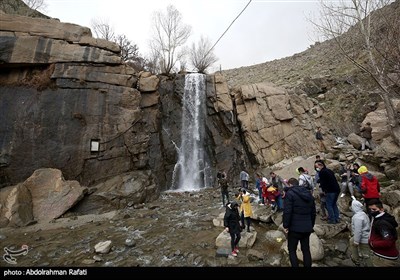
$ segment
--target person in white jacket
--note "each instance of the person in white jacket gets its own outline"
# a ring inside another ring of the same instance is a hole
[[[368,215],[364,212],[362,203],[356,200],[352,200],[351,207],[352,212],[354,213],[352,217],[351,223],[352,235],[349,242],[351,253],[351,258],[356,265],[359,266],[363,260],[363,259],[368,258],[370,253],[370,249],[368,244],[368,240],[370,229],[370,221]]]

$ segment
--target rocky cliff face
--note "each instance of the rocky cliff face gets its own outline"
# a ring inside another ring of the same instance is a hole
[[[159,77],[146,73],[137,73],[119,60],[119,47],[110,42],[92,38],[88,28],[58,21],[3,14],[1,18],[0,85],[1,129],[0,180],[2,186],[16,184],[28,178],[36,169],[47,167],[60,169],[67,180],[77,180],[84,186],[93,186],[117,176],[137,170],[142,171],[149,184],[146,184],[151,191],[139,190],[151,199],[156,197],[158,192],[171,186],[172,173],[177,159],[176,146],[180,146],[182,103],[185,76]],[[207,75],[206,84],[207,106],[206,129],[206,154],[211,161],[213,172],[223,169],[227,172],[232,185],[238,184],[238,174],[243,168],[250,172],[273,164],[285,158],[302,154],[310,154],[317,148],[313,131],[323,113],[316,101],[267,83],[246,85],[231,92],[222,74]],[[98,145],[98,149],[92,150],[92,144]]]
[[[37,168],[48,167],[61,169],[66,178],[79,180],[83,185],[90,185],[98,181],[135,169],[144,169],[149,168],[146,155],[149,131],[148,126],[141,127],[141,123],[143,111],[141,107],[141,93],[137,88],[139,75],[131,68],[121,63],[118,46],[110,42],[93,38],[88,28],[58,21],[11,15],[2,15],[0,38],[1,44],[0,59],[2,63],[0,68],[1,106],[1,152],[1,185],[14,184],[28,178]],[[99,142],[99,150],[91,151],[90,145],[93,140]]]

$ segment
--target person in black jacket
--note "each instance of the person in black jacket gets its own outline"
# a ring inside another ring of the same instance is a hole
[[[315,167],[319,174],[319,179],[320,187],[325,194],[326,198],[326,210],[327,208],[329,218],[328,223],[331,224],[335,224],[340,222],[340,214],[339,210],[337,206],[337,202],[339,195],[340,191],[340,187],[337,181],[334,173],[331,169],[327,168],[323,161],[315,161]]]
[[[377,267],[396,267],[400,266],[399,250],[396,245],[396,242],[398,238],[397,230],[398,224],[396,221],[394,216],[386,212],[385,211],[382,202],[378,199],[372,199],[366,202],[372,217],[371,228],[368,242],[373,254],[371,258],[372,266]]]
[[[239,252],[238,245],[239,242],[241,238],[241,233],[240,218],[238,208],[238,203],[235,201],[228,203],[226,207],[226,211],[224,217],[224,223],[225,231],[229,233],[231,237],[231,247],[232,251],[231,255],[236,257],[238,252]]]
[[[316,214],[315,201],[310,191],[303,187],[299,186],[298,180],[292,177],[288,182],[290,187],[287,189],[284,200],[283,219],[283,226],[284,230],[287,235],[289,256],[290,262],[292,267],[298,267],[299,265],[297,258],[296,251],[299,240],[300,241],[303,258],[304,267],[311,267],[312,263],[309,241],[310,236],[313,231],[314,223],[315,225]]]

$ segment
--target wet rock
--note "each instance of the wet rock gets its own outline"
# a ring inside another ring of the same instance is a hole
[[[103,260],[103,258],[99,257],[101,256],[95,255],[93,256],[93,260],[95,260],[95,262],[102,262]]]
[[[230,255],[231,251],[231,249],[225,248],[218,248],[216,252],[216,257],[228,257]]]
[[[336,243],[335,248],[335,250],[339,252],[344,253],[347,251],[348,245],[348,241],[340,240]]]
[[[128,247],[132,247],[136,246],[136,241],[132,239],[126,239],[125,241],[125,245]]]
[[[83,259],[81,263],[86,265],[90,265],[95,263],[97,261],[93,259]]]
[[[97,253],[108,254],[111,248],[112,242],[111,240],[107,240],[107,241],[100,242],[95,245],[95,252]]]
[[[201,256],[197,256],[193,261],[193,265],[199,267],[200,265],[200,267],[204,265],[201,265],[205,262],[202,261],[202,257]]]
[[[217,218],[214,218],[213,221],[213,225],[217,227],[224,227],[224,224],[223,220],[225,213],[223,212],[224,213],[220,213]]]
[[[264,254],[261,252],[257,250],[251,249],[249,249],[246,254],[246,255],[250,262],[251,261],[255,261],[264,260]]]
[[[181,251],[180,250],[176,250],[173,254],[174,256],[178,256],[181,255]]]

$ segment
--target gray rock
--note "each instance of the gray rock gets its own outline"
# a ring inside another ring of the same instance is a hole
[[[228,257],[230,255],[231,251],[231,249],[225,248],[218,248],[216,252],[216,257]]]

